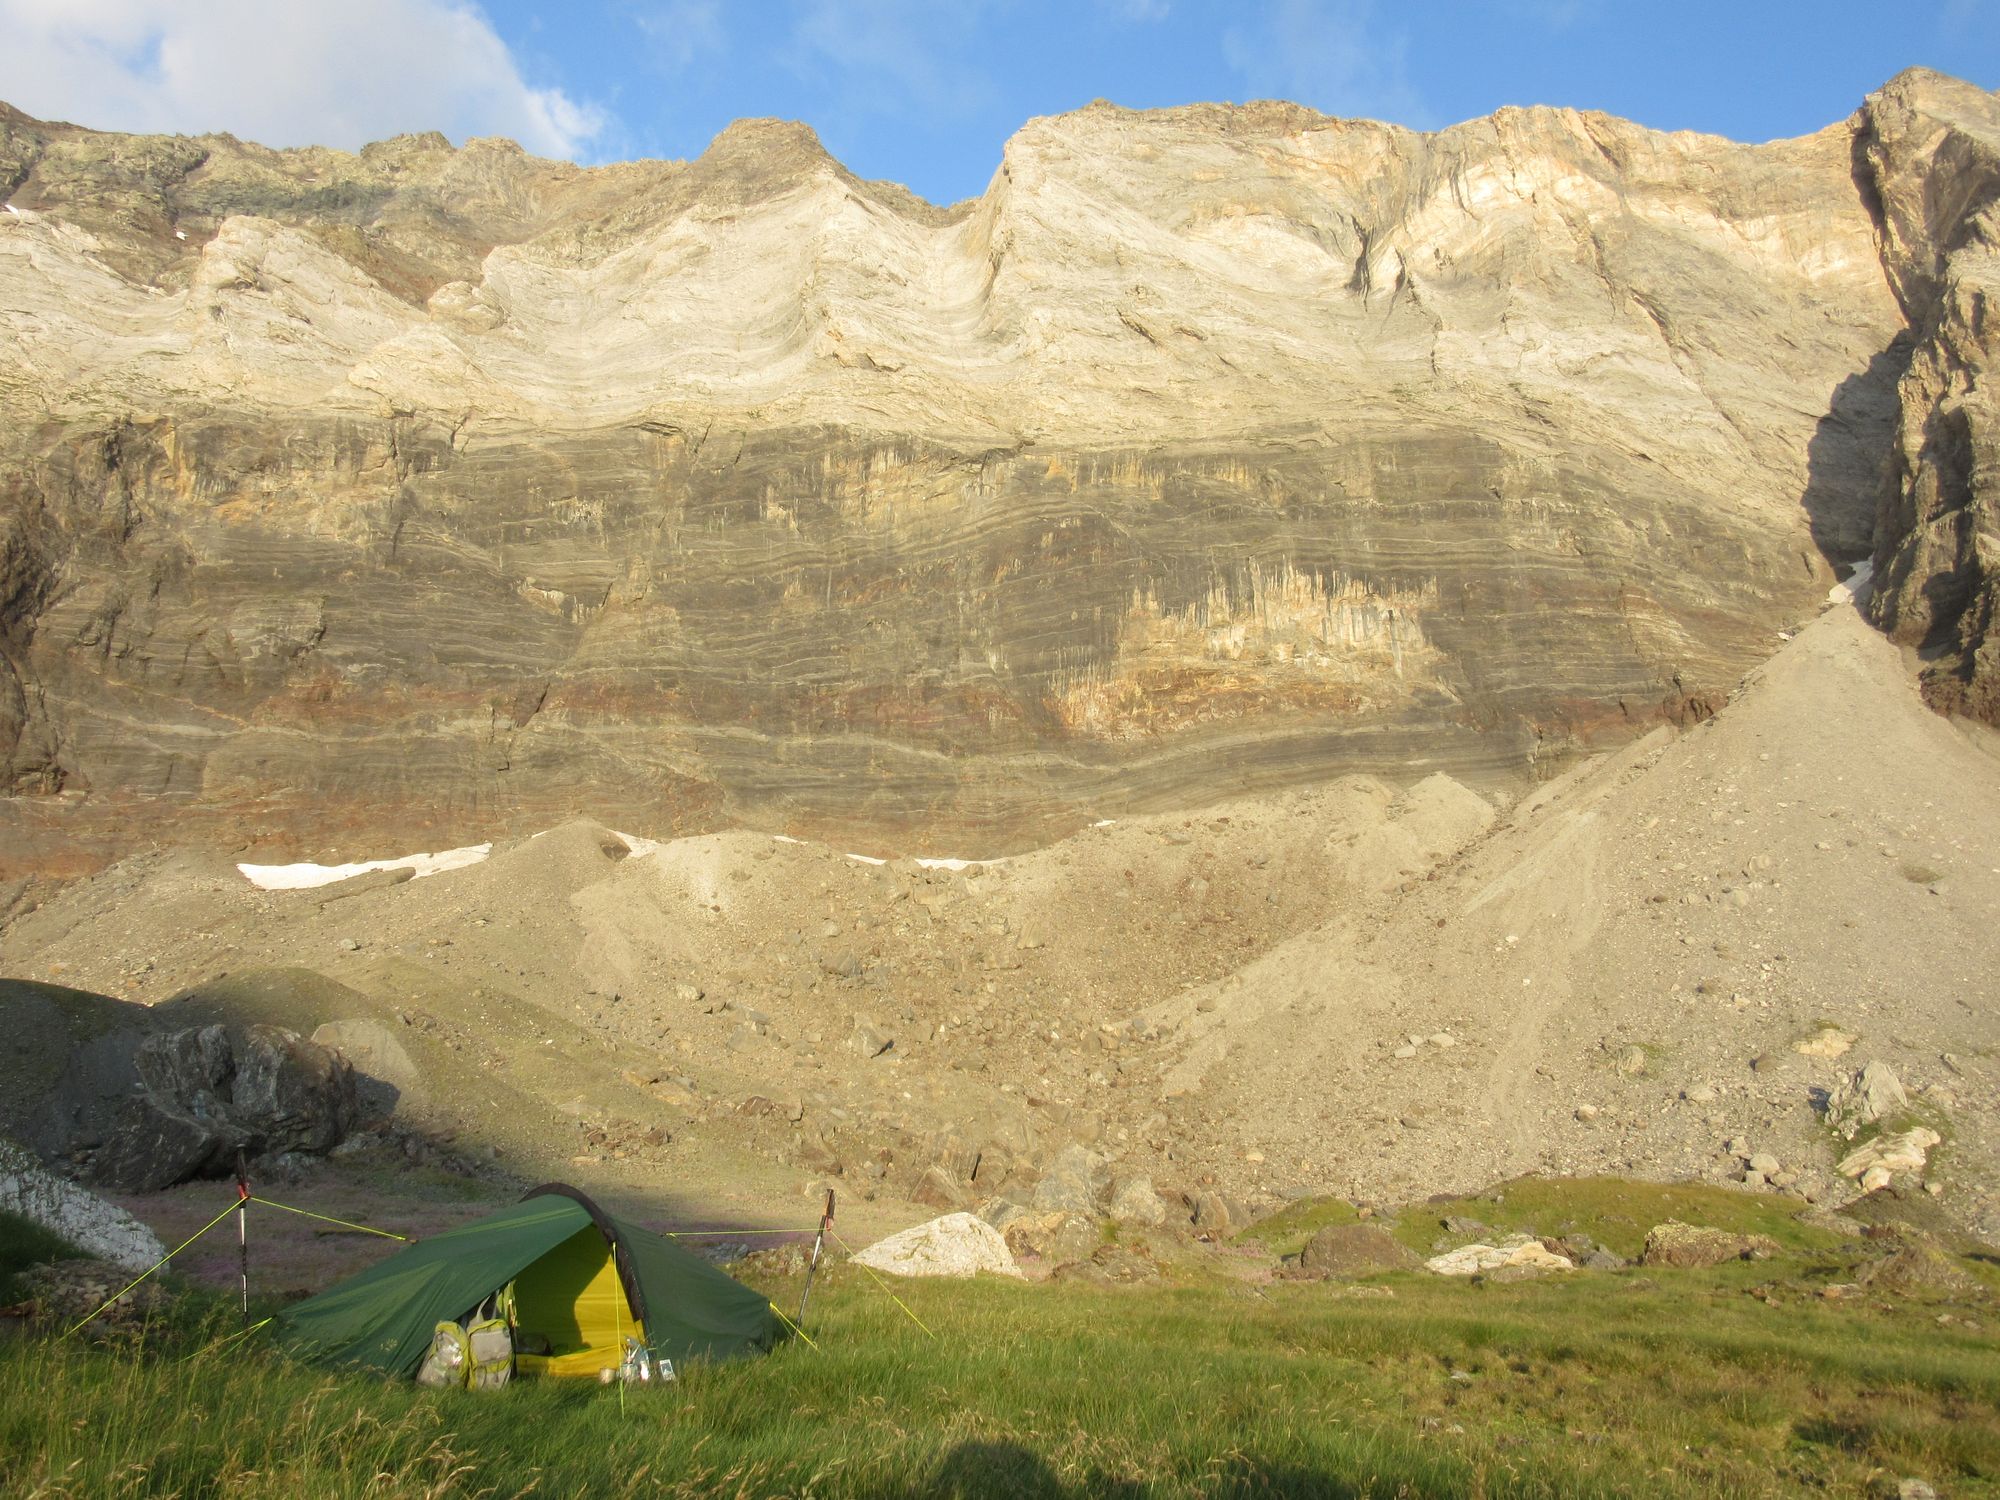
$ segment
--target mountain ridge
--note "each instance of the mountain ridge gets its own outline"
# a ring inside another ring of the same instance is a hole
[[[390,825],[450,843],[598,812],[651,834],[741,823],[941,846],[977,833],[1016,848],[1104,815],[1408,764],[1515,787],[1662,719],[1699,717],[1851,563],[1873,558],[1900,638],[1925,650],[1939,705],[1984,711],[1984,503],[1908,501],[1940,467],[1927,413],[1984,399],[1955,369],[1984,349],[1924,302],[1978,217],[1988,94],[1913,70],[1819,133],[1756,147],[1539,106],[1424,134],[1272,104],[1135,112],[1097,106],[1024,124],[981,198],[943,209],[847,172],[804,126],[739,121],[695,161],[575,168],[497,142],[401,137],[354,154],[88,132],[0,115],[0,405],[13,433],[0,448],[0,769],[23,866],[103,858],[174,827],[304,847]]]

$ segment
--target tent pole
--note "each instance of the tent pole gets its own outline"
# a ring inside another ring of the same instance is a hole
[[[835,1191],[829,1187],[821,1221],[816,1236],[796,1322],[802,1330],[811,1287],[825,1238],[833,1224],[835,1209]]]
[[[243,1154],[240,1148],[237,1154],[237,1187],[239,1195],[237,1209],[239,1233],[239,1269],[241,1288],[241,1316],[244,1329],[249,1327],[247,1236],[247,1208],[250,1198],[247,1171]]]

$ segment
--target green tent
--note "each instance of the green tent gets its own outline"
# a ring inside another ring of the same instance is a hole
[[[477,1222],[422,1240],[325,1292],[285,1309],[275,1320],[281,1345],[307,1358],[414,1376],[441,1320],[459,1320],[508,1283],[514,1284],[516,1343],[516,1362],[517,1374],[592,1375],[620,1364],[626,1336],[638,1336],[655,1357],[724,1359],[767,1351],[784,1335],[781,1320],[764,1297],[660,1235],[614,1217],[572,1187],[554,1184],[534,1189],[521,1202]]]

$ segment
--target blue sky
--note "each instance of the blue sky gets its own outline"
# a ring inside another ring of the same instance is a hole
[[[757,114],[806,120],[857,173],[901,181],[936,201],[977,195],[995,170],[1003,142],[1028,117],[1076,108],[1100,96],[1133,107],[1281,96],[1325,110],[1432,129],[1509,104],[1545,103],[1604,109],[1657,127],[1702,129],[1753,141],[1806,132],[1845,117],[1868,90],[1917,63],[2000,88],[2000,0],[1683,0],[1237,0],[608,0],[569,4],[529,0],[0,0],[0,96],[34,114],[116,129],[230,132],[273,145],[347,145],[410,130],[512,135],[534,150],[590,162],[634,156],[692,157],[731,119]]]

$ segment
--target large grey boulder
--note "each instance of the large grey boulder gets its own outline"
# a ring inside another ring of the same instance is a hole
[[[296,1152],[323,1155],[345,1138],[361,1114],[353,1067],[338,1053],[278,1027],[210,1025],[152,1036],[140,1045],[133,1061],[140,1086],[90,1166],[94,1182],[125,1191],[151,1191],[196,1177],[226,1174],[237,1158]]]

